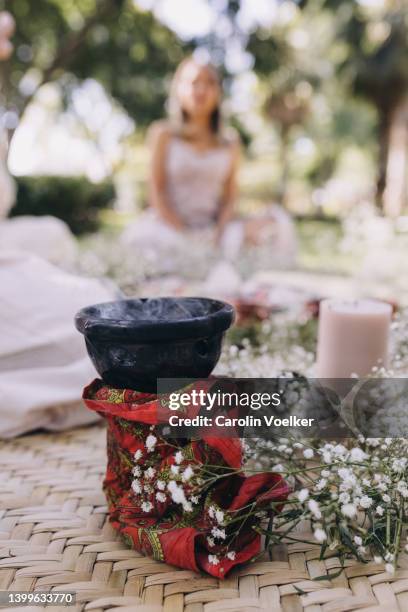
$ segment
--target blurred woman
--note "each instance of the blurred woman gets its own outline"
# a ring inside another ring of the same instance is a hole
[[[291,264],[296,251],[296,241],[291,219],[280,207],[273,205],[256,217],[241,220],[236,216],[237,186],[237,176],[240,154],[240,144],[236,134],[223,128],[221,110],[222,89],[219,76],[213,65],[201,63],[191,56],[182,62],[174,75],[169,102],[170,120],[154,123],[150,130],[149,137],[152,153],[149,189],[150,210],[124,231],[123,240],[129,246],[154,245],[160,251],[160,245],[176,246],[186,234],[194,235],[204,229],[211,230],[212,239],[220,246],[225,255],[234,257],[244,244],[258,245],[267,240]]]

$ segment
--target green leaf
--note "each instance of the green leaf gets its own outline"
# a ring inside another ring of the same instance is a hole
[[[334,572],[323,575],[313,578],[314,581],[330,581],[340,576],[344,569],[343,565],[339,570]]]

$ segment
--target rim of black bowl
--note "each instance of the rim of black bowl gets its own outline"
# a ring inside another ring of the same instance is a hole
[[[217,299],[197,297],[176,298],[171,296],[161,298],[133,298],[100,303],[85,307],[78,312],[75,317],[75,326],[86,338],[104,341],[118,341],[127,344],[135,342],[146,342],[150,343],[176,340],[180,341],[192,338],[202,338],[226,331],[232,324],[235,314],[234,307],[230,304]],[[219,309],[202,316],[171,321],[153,321],[140,319],[136,328],[133,321],[120,319],[108,318],[102,320],[94,310],[114,303],[147,301],[151,299],[173,300],[190,302],[195,300],[210,302]]]

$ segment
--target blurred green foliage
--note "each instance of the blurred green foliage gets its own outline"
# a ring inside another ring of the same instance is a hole
[[[92,183],[83,177],[62,177],[45,176],[41,177],[18,177],[17,182],[18,191],[16,203],[9,216],[32,215],[52,215],[66,222],[75,235],[79,235],[98,230],[101,223],[101,212],[112,205],[115,195],[115,190],[112,182],[108,181],[96,184]]]
[[[406,2],[397,1],[361,2],[350,0],[304,0],[296,17],[288,22],[275,24],[268,28],[259,27],[249,35],[247,48],[253,56],[255,70],[262,78],[274,104],[270,118],[288,132],[299,122],[299,115],[295,112],[300,106],[299,91],[305,93],[304,83],[310,87],[310,111],[320,96],[330,108],[331,119],[328,132],[330,139],[320,140],[322,150],[318,164],[305,175],[313,183],[318,184],[329,178],[336,168],[336,162],[349,140],[367,147],[370,130],[364,131],[359,124],[368,127],[363,114],[358,113],[357,98],[367,101],[376,112],[376,135],[372,143],[377,163],[377,204],[382,205],[388,177],[393,144],[391,135],[399,108],[405,105],[408,92],[408,14]],[[283,159],[287,161],[288,138],[282,140]],[[308,125],[307,118],[300,117],[300,123]]]
[[[235,75],[233,70],[228,72],[227,54],[239,47],[251,57],[257,84],[253,93],[253,109],[235,112],[231,120],[247,146],[258,139],[269,143],[268,155],[275,148],[275,157],[266,191],[284,202],[288,193],[288,206],[299,201],[299,184],[302,183],[302,201],[314,202],[314,193],[338,174],[348,150],[357,146],[368,161],[370,173],[368,182],[374,183],[377,172],[377,200],[381,202],[385,191],[390,159],[396,157],[391,137],[398,109],[405,103],[408,92],[408,12],[404,0],[387,0],[372,2],[352,0],[284,0],[275,2],[276,16],[268,26],[260,20],[245,31],[240,19],[242,6],[241,0],[206,0],[220,14],[216,26],[207,37],[185,41],[157,20],[151,12],[142,10],[131,0],[0,0],[0,7],[9,9],[16,16],[17,32],[13,39],[16,50],[10,61],[1,65],[0,114],[4,108],[13,109],[21,116],[41,85],[52,81],[59,83],[65,104],[69,106],[72,92],[83,79],[97,79],[143,131],[152,120],[163,116],[169,81],[176,66],[185,54],[196,47],[205,47],[221,66],[229,93],[233,90]],[[302,147],[309,150],[308,155],[298,152]]]
[[[131,0],[16,0],[6,7],[16,16],[17,30],[13,40],[16,50],[9,62],[4,66],[0,99],[8,108],[13,107],[21,114],[32,97],[42,84],[58,80],[67,97],[79,79],[92,78],[97,79],[139,125],[146,125],[163,114],[163,108],[166,92],[167,78],[182,58],[186,47],[173,32],[157,21],[150,12],[139,10]]]

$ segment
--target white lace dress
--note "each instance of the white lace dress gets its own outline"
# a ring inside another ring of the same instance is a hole
[[[232,148],[227,146],[200,151],[181,138],[174,136],[169,141],[166,159],[166,175],[167,193],[170,204],[184,222],[188,229],[182,232],[176,230],[161,219],[156,211],[150,209],[144,213],[122,233],[121,241],[125,246],[141,251],[155,253],[158,257],[175,250],[179,252],[184,250],[187,257],[192,243],[207,243],[212,234],[211,229],[216,222],[223,191],[232,164]],[[275,230],[271,242],[271,249],[278,251],[283,259],[292,262],[296,251],[296,239],[292,221],[289,215],[278,205],[270,205],[259,214],[273,218],[275,222]],[[244,236],[244,221],[236,218],[227,225],[221,243],[222,254],[228,259],[233,260],[239,253],[243,246]]]

